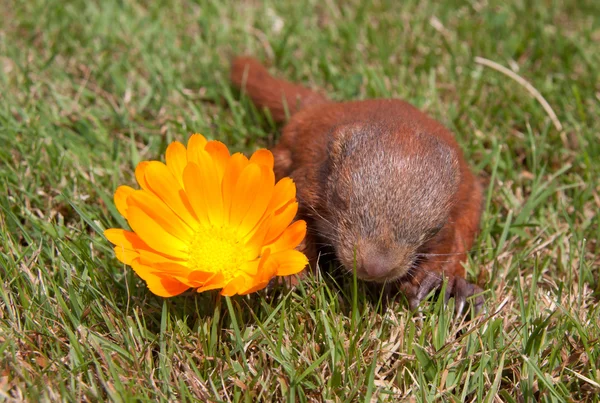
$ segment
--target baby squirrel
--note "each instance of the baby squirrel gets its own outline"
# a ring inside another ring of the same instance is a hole
[[[307,221],[309,230],[305,240],[304,251],[314,268],[325,245],[329,245],[344,268],[365,281],[384,283],[403,293],[413,309],[434,289],[441,287],[445,276],[448,280],[445,298],[455,297],[458,312],[464,310],[466,298],[483,291],[478,287],[464,280],[465,272],[462,264],[478,230],[482,207],[482,187],[469,168],[454,137],[443,125],[404,101],[392,99],[334,102],[314,91],[271,76],[263,65],[253,58],[243,56],[233,59],[231,75],[233,85],[246,93],[258,107],[268,109],[275,121],[283,122],[290,116],[279,142],[273,149],[276,178],[291,177],[297,185],[297,198],[300,205],[298,217]],[[483,305],[483,298],[479,296],[475,299],[476,311]]]

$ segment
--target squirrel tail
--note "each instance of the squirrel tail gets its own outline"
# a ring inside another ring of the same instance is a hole
[[[244,56],[237,56],[232,63],[230,78],[234,86],[246,93],[259,108],[267,108],[276,122],[284,122],[287,118],[305,107],[329,102],[325,97],[304,87],[296,85],[284,80],[277,79],[269,74],[266,68],[258,61],[252,57]]]

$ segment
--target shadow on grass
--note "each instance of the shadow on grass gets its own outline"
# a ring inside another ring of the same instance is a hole
[[[407,302],[402,294],[393,295],[386,291],[383,286],[376,284],[368,284],[359,280],[355,290],[352,276],[342,269],[334,270],[332,266],[327,270],[318,274],[308,273],[296,287],[290,287],[283,282],[279,282],[265,289],[246,296],[237,295],[229,298],[220,295],[220,290],[214,290],[198,293],[191,289],[178,296],[167,298],[157,297],[140,283],[135,286],[136,290],[128,296],[126,292],[119,293],[122,297],[116,302],[124,309],[136,307],[145,320],[149,331],[156,334],[161,333],[161,323],[165,304],[170,321],[184,322],[188,328],[194,330],[206,323],[215,319],[219,321],[219,328],[229,330],[235,327],[243,328],[248,327],[261,326],[267,321],[272,321],[277,312],[296,311],[301,306],[307,311],[323,308],[326,303],[332,313],[340,314],[350,318],[355,311],[364,312],[367,307],[383,315],[390,301],[402,301],[402,309],[409,309]],[[139,282],[136,275],[132,273],[129,279]]]

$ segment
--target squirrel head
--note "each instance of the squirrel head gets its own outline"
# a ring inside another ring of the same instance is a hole
[[[434,135],[419,131],[409,125],[378,126],[359,122],[336,127],[330,134],[328,160],[321,172],[323,182],[326,186],[322,196],[328,216],[326,221],[319,222],[319,232],[328,236],[338,259],[350,273],[355,269],[358,277],[365,280],[379,282],[392,281],[405,275],[417,259],[420,248],[439,233],[446,225],[460,182],[460,169],[457,151]]]

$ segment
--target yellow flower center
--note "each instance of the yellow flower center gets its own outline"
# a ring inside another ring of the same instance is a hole
[[[197,270],[205,272],[221,273],[226,281],[236,276],[240,271],[241,266],[244,261],[244,245],[231,228],[210,226],[199,229],[195,234],[190,244],[189,253],[189,268],[192,270]]]

